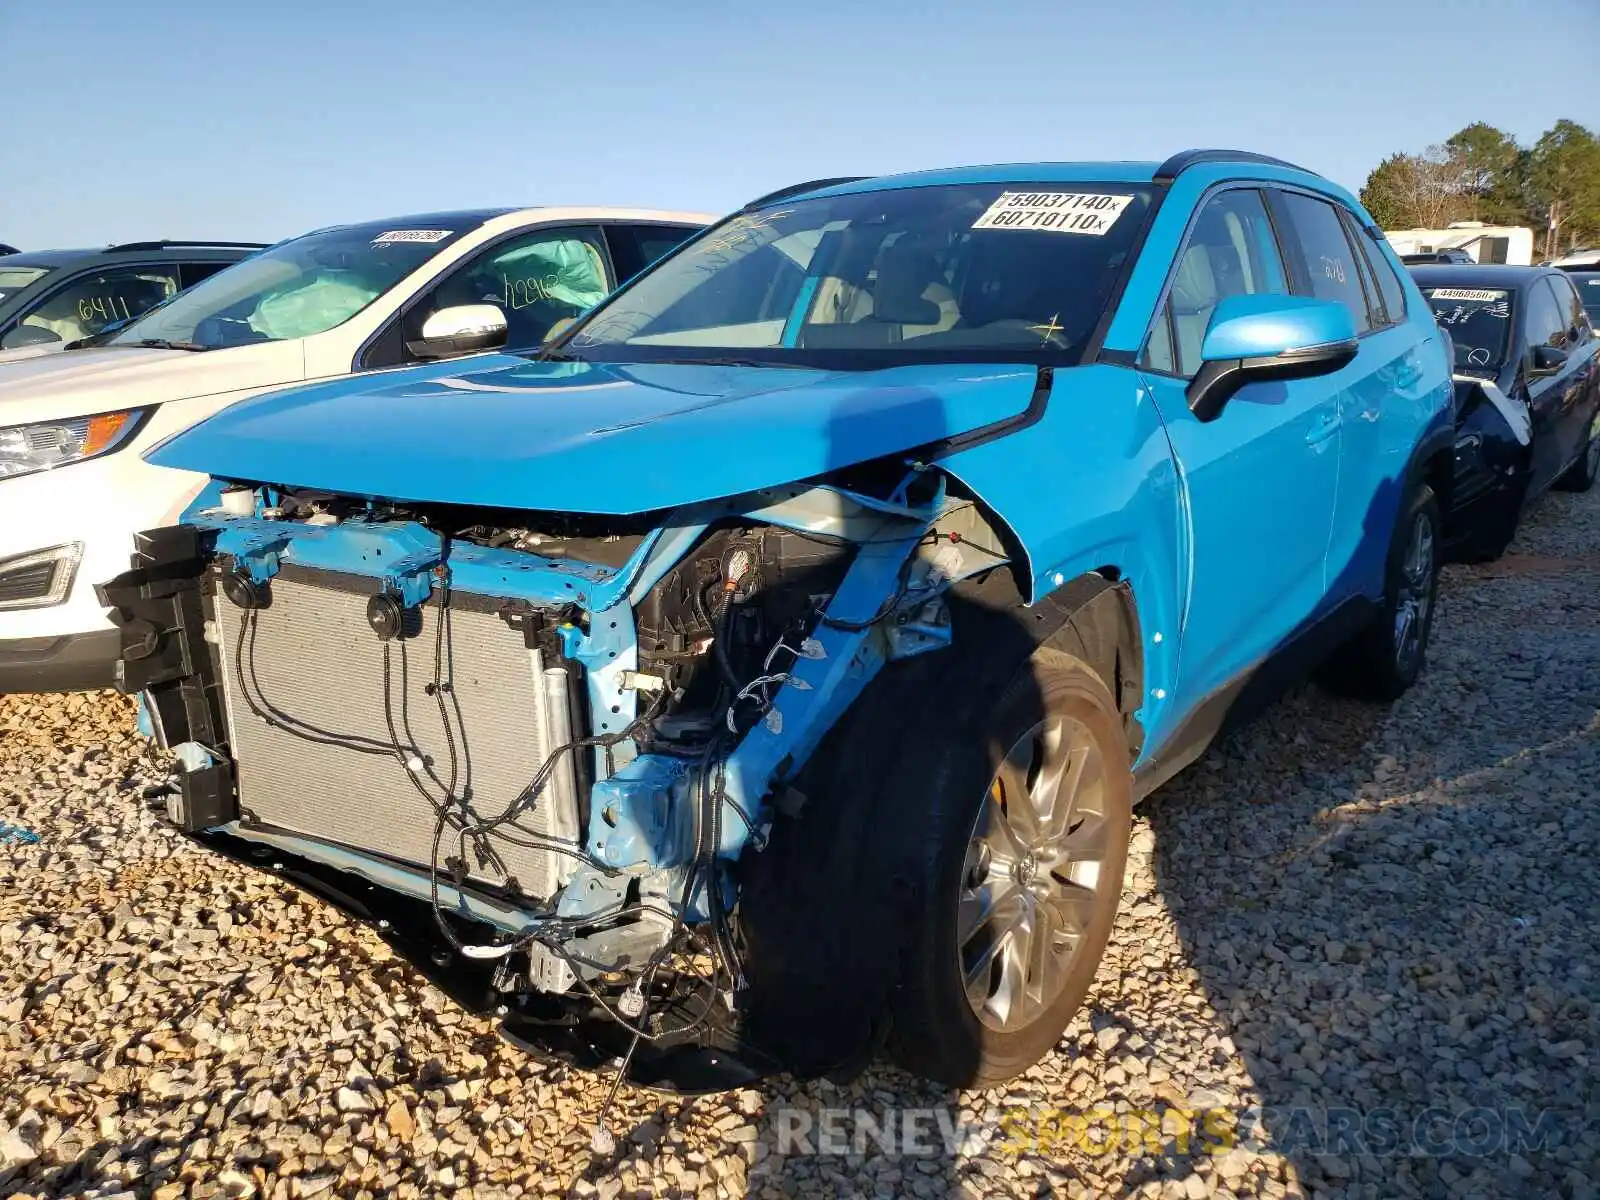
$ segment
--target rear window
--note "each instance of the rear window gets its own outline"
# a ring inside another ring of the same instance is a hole
[[[35,282],[50,272],[51,268],[39,267],[11,267],[9,268],[0,268],[0,302],[4,302],[10,296]]]
[[[1454,287],[1428,287],[1422,289],[1438,324],[1449,333],[1454,346],[1457,368],[1492,368],[1504,361],[1512,330],[1513,300],[1509,290]]]

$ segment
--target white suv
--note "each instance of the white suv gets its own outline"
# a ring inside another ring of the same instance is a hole
[[[173,523],[205,480],[204,476],[147,465],[141,453],[157,442],[245,397],[308,380],[407,365],[495,348],[534,350],[557,322],[577,315],[713,219],[702,214],[607,208],[548,208],[440,213],[325,229],[279,244],[212,277],[150,311],[101,347],[0,365],[0,693],[109,687],[119,639],[94,595],[92,586],[125,570],[135,531]]]

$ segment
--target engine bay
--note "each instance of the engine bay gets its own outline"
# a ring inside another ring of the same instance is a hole
[[[490,971],[491,992],[527,1041],[550,1044],[578,1008],[654,1047],[723,1045],[737,1028],[745,982],[737,917],[740,859],[763,851],[778,807],[803,803],[791,784],[826,732],[885,661],[945,646],[951,634],[942,594],[955,581],[1002,566],[1009,557],[971,499],[948,495],[942,475],[913,471],[887,496],[803,484],[689,509],[619,518],[411,504],[251,484],[212,484],[179,527],[142,534],[135,569],[101,589],[124,633],[124,688],[141,691],[159,737],[183,766],[167,817],[191,835],[239,841],[365,881],[409,911],[428,911],[444,957]]]

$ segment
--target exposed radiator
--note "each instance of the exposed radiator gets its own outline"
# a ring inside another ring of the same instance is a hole
[[[398,758],[323,745],[269,725],[241,695],[236,663],[242,619],[248,614],[218,594],[216,612],[241,811],[249,820],[425,867],[430,861],[436,813],[408,781]],[[390,743],[385,715],[383,645],[366,623],[366,604],[372,590],[352,590],[339,581],[278,576],[271,584],[271,605],[254,613],[255,630],[245,639],[241,661],[255,708],[264,700],[287,717],[330,734]],[[471,806],[480,817],[497,816],[531,782],[547,748],[565,740],[569,727],[564,670],[547,673],[519,632],[459,594],[452,606],[448,645],[461,721],[454,729],[459,767],[458,795],[468,786]],[[421,609],[421,628],[390,644],[392,714],[402,742],[412,742],[432,760],[434,773],[449,783],[450,756],[436,698],[425,691],[432,682],[439,610],[431,604]],[[447,829],[438,858],[464,857],[470,877],[499,886],[513,878],[523,894],[548,898],[570,871],[570,859],[546,849],[515,845],[497,833],[489,836],[499,863],[485,865]],[[558,781],[518,820],[527,830],[576,841],[578,824],[571,780],[558,771]]]

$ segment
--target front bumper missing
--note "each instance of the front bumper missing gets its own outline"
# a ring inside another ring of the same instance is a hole
[[[248,866],[267,871],[329,903],[371,928],[399,955],[462,1008],[479,1017],[498,1018],[501,1037],[541,1061],[594,1071],[613,1066],[626,1056],[631,1036],[582,990],[560,997],[523,993],[511,995],[496,990],[494,965],[462,956],[452,948],[438,928],[430,905],[380,886],[356,874],[302,857],[275,846],[214,830],[191,835],[208,848]],[[704,1026],[689,1038],[641,1042],[629,1061],[624,1079],[635,1086],[683,1095],[703,1094],[747,1086],[782,1069],[780,1063],[738,1037],[732,1016],[718,1003]],[[468,942],[488,942],[498,930],[447,915],[459,937]],[[697,1016],[705,999],[703,990],[668,1004],[686,1005]]]

